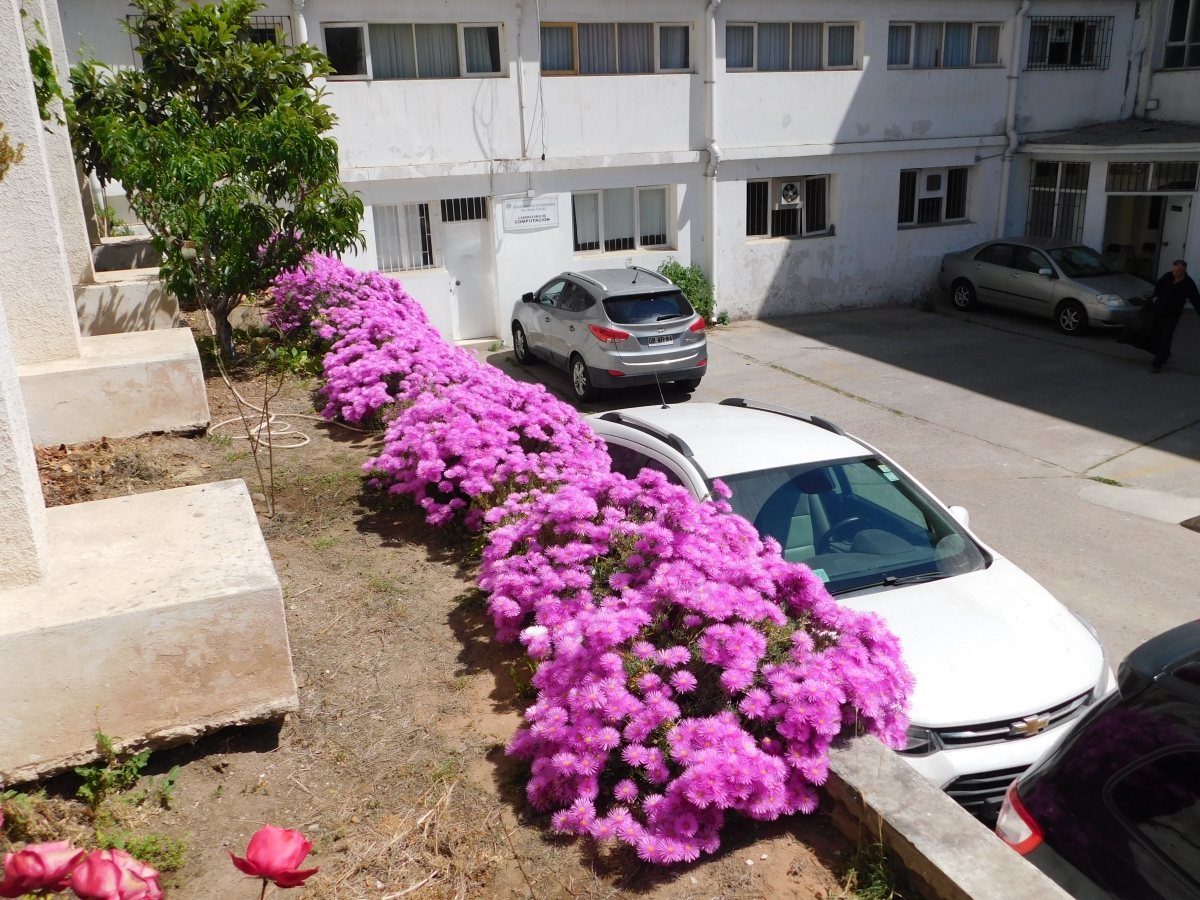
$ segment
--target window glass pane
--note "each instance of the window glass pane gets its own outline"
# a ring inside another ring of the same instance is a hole
[[[416,60],[413,39],[413,29],[411,24],[372,24],[368,28],[372,61],[373,77],[378,80],[416,78]]]
[[[619,23],[618,28],[618,40],[619,72],[626,74],[635,74],[654,72],[653,46],[653,23]]]
[[[1147,190],[1147,182],[1149,171],[1149,163],[1109,163],[1106,188],[1107,192],[1143,192]]]
[[[1056,188],[1058,181],[1058,170],[1059,164],[1056,162],[1035,162],[1032,180],[1032,186],[1040,188]]]
[[[579,23],[577,28],[579,51],[579,74],[616,74],[616,56],[615,23]]]
[[[578,252],[595,250],[599,250],[598,195],[594,193],[574,194],[573,197],[574,250]]]
[[[795,206],[771,210],[771,236],[776,237],[795,237],[800,235],[800,208]]]
[[[825,231],[828,227],[827,218],[827,189],[828,179],[823,177],[805,179],[805,233],[816,233]]]
[[[358,25],[348,27],[328,27],[324,29],[325,51],[336,76],[363,76],[367,75],[363,36],[363,29]]]
[[[948,220],[966,218],[966,213],[968,168],[956,168],[948,170],[945,218]]]
[[[769,182],[763,181],[747,182],[747,211],[746,215],[747,229],[747,236],[760,236],[768,234],[769,192]]]
[[[678,476],[669,468],[648,456],[635,450],[620,445],[610,441],[605,444],[612,461],[612,471],[619,473],[630,479],[635,479],[642,469],[650,469],[665,474],[669,483],[682,486]]]
[[[1171,190],[1194,191],[1196,187],[1199,164],[1195,162],[1166,162],[1154,164],[1152,190]]]
[[[1090,163],[1064,163],[1061,185],[1062,190],[1086,191],[1090,167]]]
[[[690,30],[688,26],[660,26],[659,32],[660,36],[660,56],[659,65],[660,69],[681,70],[688,69],[690,65],[689,53],[690,35]]]
[[[847,67],[855,65],[854,48],[855,27],[851,25],[829,25],[828,30],[828,46],[827,67]]]
[[[920,198],[917,205],[917,224],[927,224],[938,223],[942,221],[942,208],[943,198],[940,197]]]
[[[1187,49],[1187,55],[1185,65],[1188,67],[1200,67],[1200,44],[1190,44]]]
[[[1166,48],[1164,55],[1163,68],[1179,68],[1185,66],[1185,49],[1183,45]]]
[[[744,69],[753,68],[754,62],[754,28],[750,25],[727,25],[726,30],[726,69]]]
[[[944,33],[944,42],[943,67],[967,67],[970,62],[970,41],[972,26],[968,23],[946,23]]]
[[[640,189],[639,194],[640,244],[644,246],[662,246],[667,244],[667,223],[666,188]]]
[[[1015,246],[1008,244],[993,244],[986,247],[976,255],[975,261],[1005,267],[1011,267]]]
[[[981,66],[998,64],[1000,60],[999,55],[1000,25],[981,25],[976,28],[975,65]]]
[[[1170,17],[1167,41],[1175,42],[1185,40],[1187,25],[1189,4],[1190,0],[1174,0]]]
[[[1060,66],[1068,64],[1071,46],[1072,30],[1069,24],[1052,24],[1049,28],[1048,45],[1046,59],[1046,64],[1050,66]]]
[[[460,76],[457,26],[452,24],[416,24],[415,28],[418,74],[420,78],[455,78]]]
[[[403,221],[402,246],[405,268],[424,268],[434,265],[432,239],[428,203],[410,203],[403,206]]]
[[[397,206],[377,206],[373,206],[373,215],[377,256],[377,265],[380,271],[385,272],[399,271],[402,267],[399,232],[399,210]]]
[[[623,188],[621,189],[608,189],[603,191],[604,249],[609,252],[634,249],[634,188]]]
[[[1030,37],[1028,59],[1028,66],[1037,66],[1044,65],[1047,59],[1050,30],[1049,25],[1039,24],[1033,24],[1030,28]]]
[[[575,70],[574,53],[574,29],[569,26],[542,26],[541,31],[541,71],[546,72],[569,72]]]
[[[1189,748],[1165,753],[1144,763],[1113,785],[1111,796],[1127,825],[1193,879],[1200,881],[1200,750]]]
[[[901,171],[899,190],[898,224],[910,224],[914,222],[915,216],[915,203],[917,188],[918,171],[914,170]]]
[[[888,44],[888,65],[908,65],[910,60],[912,25],[891,25],[889,29]]]
[[[940,55],[942,39],[942,23],[917,23],[915,27],[915,41],[913,63],[914,68],[930,68],[937,67],[940,63]]]
[[[464,51],[466,62],[467,73],[500,73],[499,27],[495,26],[464,26]]]
[[[791,55],[792,69],[797,71],[818,70],[822,68],[822,39],[824,27],[821,23],[793,23],[791,27],[792,44]]]
[[[780,71],[789,69],[789,23],[759,23],[758,28],[758,40],[757,45],[758,63],[757,67],[759,71]]]
[[[1034,273],[1043,268],[1050,268],[1049,263],[1043,254],[1031,248],[1020,246],[1016,246],[1013,258],[1012,267],[1019,270]]]
[[[1191,27],[1188,39],[1191,44],[1200,40],[1200,9],[1193,12]]]

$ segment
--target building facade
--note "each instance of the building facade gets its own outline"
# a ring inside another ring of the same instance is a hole
[[[345,184],[364,198],[366,250],[347,260],[357,267],[396,273],[449,339],[507,338],[512,304],[558,272],[634,264],[654,268],[669,258],[700,264],[715,284],[717,308],[738,319],[912,300],[934,290],[940,256],[1002,234],[1054,234],[1100,247],[1116,264],[1150,278],[1186,249],[1188,232],[1200,235],[1192,203],[1200,145],[1200,0],[655,0],[405,0],[269,0],[256,23],[256,39],[312,42],[329,56],[337,73],[328,82]],[[120,21],[135,11],[119,0],[59,0],[67,46],[116,65],[138,64]]]

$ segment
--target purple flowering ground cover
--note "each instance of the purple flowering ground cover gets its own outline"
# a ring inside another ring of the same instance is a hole
[[[324,360],[326,416],[385,425],[384,451],[365,465],[373,486],[413,499],[433,526],[460,523],[483,538],[480,580],[499,641],[520,641],[534,666],[537,698],[507,750],[532,764],[526,794],[535,808],[552,811],[556,830],[631,844],[646,861],[667,865],[716,851],[727,811],[763,821],[815,809],[828,770],[827,751],[836,735],[861,728],[895,747],[903,743],[911,681],[897,641],[878,617],[841,608],[807,567],[782,560],[778,545],[730,511],[720,482],[703,502],[648,469],[633,481],[611,471],[607,452],[577,411],[538,386],[519,382],[443,340],[399,282],[377,273],[358,273],[333,258],[312,257],[305,266],[276,280],[273,323],[287,334],[311,329],[331,346]]]

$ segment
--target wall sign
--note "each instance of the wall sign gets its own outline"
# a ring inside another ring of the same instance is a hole
[[[506,232],[543,228],[557,228],[559,224],[559,201],[557,195],[548,197],[507,199],[503,200],[503,227]]]

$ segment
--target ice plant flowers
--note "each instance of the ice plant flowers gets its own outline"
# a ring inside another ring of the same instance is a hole
[[[300,886],[319,871],[319,867],[303,870],[298,868],[314,846],[297,831],[277,828],[268,824],[250,838],[245,858],[240,858],[230,854],[234,866],[247,875],[263,879],[262,896],[269,881],[280,888],[291,888]]]

